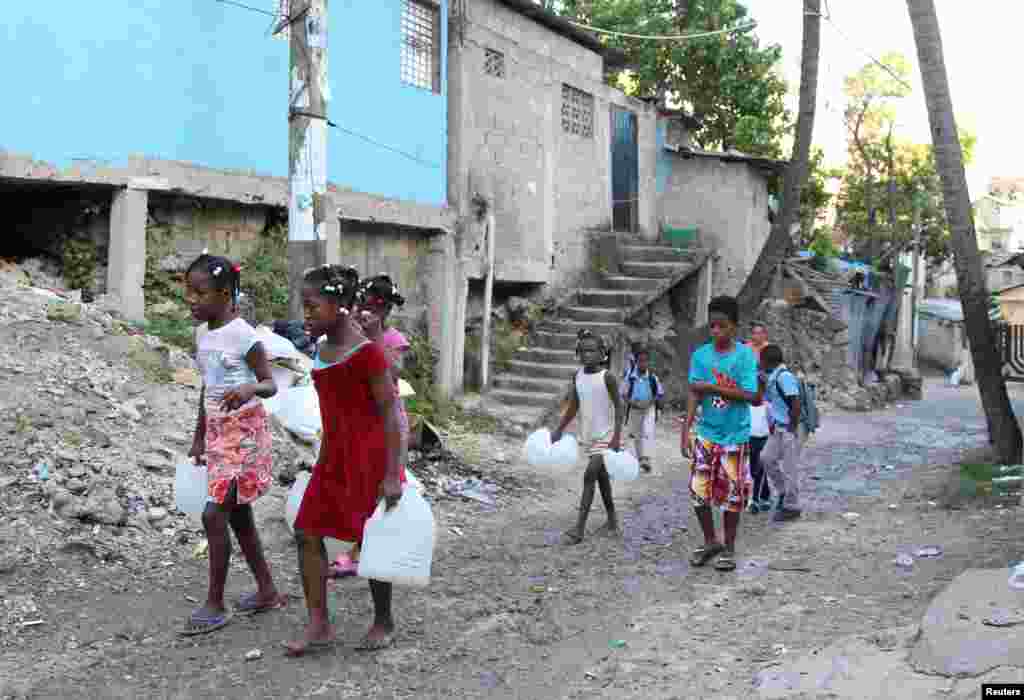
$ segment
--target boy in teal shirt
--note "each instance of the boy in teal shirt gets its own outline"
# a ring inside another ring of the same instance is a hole
[[[750,404],[758,400],[758,361],[750,347],[735,341],[739,314],[738,303],[733,297],[717,297],[710,302],[708,309],[712,342],[697,349],[691,357],[687,414],[681,437],[681,449],[684,456],[692,459],[690,489],[694,508],[704,536],[704,545],[695,550],[689,562],[694,566],[702,566],[717,555],[716,569],[727,572],[735,569],[735,541],[741,512],[747,507],[752,488],[749,464]],[[717,540],[711,508],[716,507],[723,509],[724,544]],[[694,430],[698,401],[701,408],[701,417]]]

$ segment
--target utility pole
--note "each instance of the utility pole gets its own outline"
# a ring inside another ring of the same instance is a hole
[[[921,233],[920,215],[921,205],[919,193],[915,193],[913,200],[913,224],[914,238],[911,303],[912,313],[912,325],[911,330],[913,361],[913,366],[917,367],[918,357],[918,307],[922,299],[920,288],[923,276],[920,272],[922,238]]]
[[[289,0],[287,16],[277,30],[288,27],[290,36],[289,107],[289,195],[288,220],[289,316],[293,319],[302,318],[301,290],[303,271],[326,262],[326,218],[330,214],[327,210],[327,106],[330,99],[327,64],[328,30],[328,13],[327,0]]]

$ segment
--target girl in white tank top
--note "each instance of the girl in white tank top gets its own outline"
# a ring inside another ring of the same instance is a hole
[[[573,379],[570,403],[558,427],[551,436],[552,442],[558,442],[566,428],[576,419],[578,426],[579,440],[588,458],[577,524],[565,535],[567,544],[577,544],[584,539],[586,521],[593,502],[595,487],[599,487],[608,518],[602,530],[610,535],[618,535],[619,528],[612,495],[611,484],[604,462],[603,454],[607,449],[620,450],[623,413],[618,383],[603,365],[607,359],[607,352],[602,339],[585,330],[578,333],[577,354],[583,365]]]

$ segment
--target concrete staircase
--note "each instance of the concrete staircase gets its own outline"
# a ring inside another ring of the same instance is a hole
[[[708,251],[696,248],[681,249],[662,244],[634,242],[630,240],[619,245],[621,263],[617,272],[602,274],[600,286],[580,289],[563,299],[538,327],[529,348],[520,349],[504,372],[495,376],[487,400],[511,410],[501,411],[521,424],[535,424],[556,408],[565,396],[569,382],[579,365],[575,355],[577,332],[584,328],[611,338],[624,326],[625,321],[654,302],[678,284],[700,269],[709,256]]]

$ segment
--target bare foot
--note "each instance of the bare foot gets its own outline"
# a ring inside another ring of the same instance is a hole
[[[573,528],[565,533],[563,536],[563,543],[567,545],[578,545],[584,540],[584,534],[579,528]]]
[[[621,536],[621,530],[618,525],[617,521],[607,521],[596,533],[602,537],[617,538]]]
[[[288,657],[299,657],[309,653],[322,650],[333,646],[335,639],[335,628],[331,625],[310,624],[306,627],[302,640],[283,643]]]
[[[363,640],[357,648],[357,650],[366,651],[374,651],[386,649],[393,645],[394,641],[394,624],[390,622],[386,624],[374,623]]]

